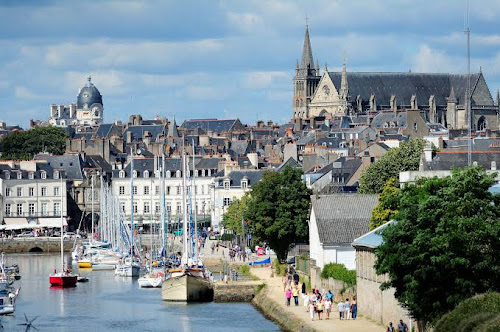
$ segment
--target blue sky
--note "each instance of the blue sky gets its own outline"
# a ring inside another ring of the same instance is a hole
[[[99,0],[74,1],[38,0],[0,0],[0,121],[27,127],[30,119],[47,119],[50,103],[72,103],[90,73],[94,83],[103,95],[105,121],[126,120],[130,114],[142,114],[144,118],[175,115],[179,121],[188,118],[238,118],[247,123],[253,123],[258,119],[286,122],[291,116],[292,81],[296,60],[301,54],[307,12],[309,21],[314,58],[319,60],[321,69],[327,61],[329,70],[339,70],[345,53],[348,71],[464,72],[466,68],[464,28],[465,0],[399,0],[235,1]],[[500,85],[500,1],[495,0],[472,1],[470,20],[472,35],[472,71],[478,71],[480,65],[493,95]]]

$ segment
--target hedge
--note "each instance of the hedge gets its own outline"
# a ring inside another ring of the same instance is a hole
[[[356,283],[356,270],[349,270],[342,264],[330,263],[325,265],[321,273],[321,278],[324,279],[332,278],[338,280],[345,282],[349,286],[354,286]]]

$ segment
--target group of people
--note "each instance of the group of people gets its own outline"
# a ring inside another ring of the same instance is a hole
[[[293,297],[295,306],[299,306],[299,295],[301,294],[305,311],[309,312],[311,320],[313,320],[316,313],[318,318],[321,321],[325,315],[328,320],[331,314],[335,296],[330,290],[321,292],[317,289],[314,289],[307,295],[305,283],[302,283],[301,289],[299,291],[299,276],[293,267],[288,267],[282,279],[283,283],[283,289],[285,293],[286,303],[287,307],[291,305],[291,298]],[[347,297],[344,302],[342,298],[337,304],[340,320],[357,319],[357,301],[355,296],[351,301]]]
[[[400,320],[399,325],[398,323],[397,329],[397,331],[395,327],[394,327],[392,322],[390,322],[388,328],[387,327],[387,332],[409,332],[409,329],[406,323],[403,322],[403,320]]]

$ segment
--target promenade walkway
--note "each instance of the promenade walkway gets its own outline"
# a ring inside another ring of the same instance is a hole
[[[261,268],[252,268],[250,272],[265,282],[267,286],[268,296],[282,306],[283,310],[291,313],[301,320],[306,324],[317,331],[323,332],[378,332],[385,331],[385,327],[367,320],[362,317],[359,317],[355,320],[344,320],[340,321],[336,303],[333,304],[332,308],[332,312],[330,316],[330,320],[326,320],[326,315],[319,321],[316,313],[313,321],[310,320],[309,312],[306,312],[303,303],[302,298],[299,297],[299,306],[294,306],[292,297],[292,304],[288,307],[286,303],[285,295],[283,289],[283,285],[280,277],[271,277],[271,267],[263,267]]]

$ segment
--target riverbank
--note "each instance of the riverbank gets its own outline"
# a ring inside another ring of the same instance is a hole
[[[286,306],[286,302],[281,277],[275,276],[271,277],[271,267],[264,267],[260,268],[252,268],[251,273],[256,276],[264,282],[266,286],[258,293],[252,302],[264,315],[277,323],[286,331],[314,332],[312,331],[323,332],[339,331],[344,332],[379,332],[384,330],[384,327],[360,317],[355,320],[340,321],[338,311],[335,303],[332,307],[332,312],[328,321],[325,317],[319,321],[316,313],[313,321],[310,320],[309,312],[306,312],[301,298],[299,300],[300,306]]]

